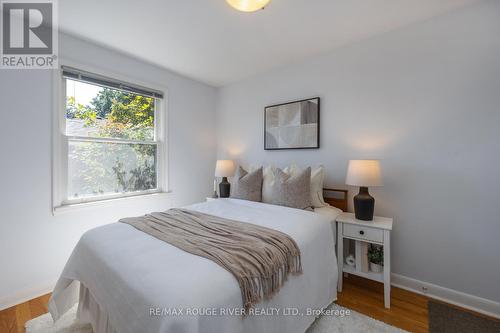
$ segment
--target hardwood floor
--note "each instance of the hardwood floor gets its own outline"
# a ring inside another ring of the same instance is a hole
[[[384,309],[384,301],[383,284],[352,275],[344,279],[343,289],[342,293],[338,293],[338,304],[373,318],[384,322],[390,325],[395,326],[410,332],[428,332],[428,307],[427,305],[428,297],[398,288],[394,287],[391,288],[391,309]]]
[[[428,321],[427,302],[428,298],[408,291],[393,287],[391,294],[391,310],[384,309],[383,292],[383,285],[379,283],[351,275],[347,278],[344,278],[343,292],[338,294],[338,304],[367,315],[376,319],[411,332],[428,332]],[[48,294],[7,309],[0,312],[0,333],[24,333],[24,323],[29,320],[47,312],[47,305],[51,294]]]
[[[26,321],[48,312],[47,304],[50,297],[50,294],[45,295],[29,301],[4,310],[0,311],[0,333],[18,333],[24,332],[24,325]]]

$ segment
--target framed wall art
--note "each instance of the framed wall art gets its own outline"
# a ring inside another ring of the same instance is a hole
[[[319,137],[320,127],[320,97],[307,99],[269,106],[265,107],[264,122],[264,150],[270,150],[293,149],[317,149],[320,145]]]

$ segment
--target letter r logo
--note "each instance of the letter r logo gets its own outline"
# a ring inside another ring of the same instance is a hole
[[[2,46],[3,54],[14,54],[18,55],[25,54],[52,54],[53,50],[53,16],[52,8],[53,4],[49,2],[32,2],[34,3],[24,2],[6,1],[2,3]]]

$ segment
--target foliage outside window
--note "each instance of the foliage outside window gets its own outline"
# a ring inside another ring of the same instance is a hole
[[[67,147],[67,190],[66,201],[103,197],[101,196],[139,193],[158,189],[158,147],[156,110],[159,100],[154,98],[64,77],[66,95],[65,112]]]

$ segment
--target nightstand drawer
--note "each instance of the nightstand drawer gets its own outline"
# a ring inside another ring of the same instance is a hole
[[[343,235],[356,238],[374,242],[383,243],[384,239],[383,234],[383,230],[368,227],[349,224],[343,223]]]

